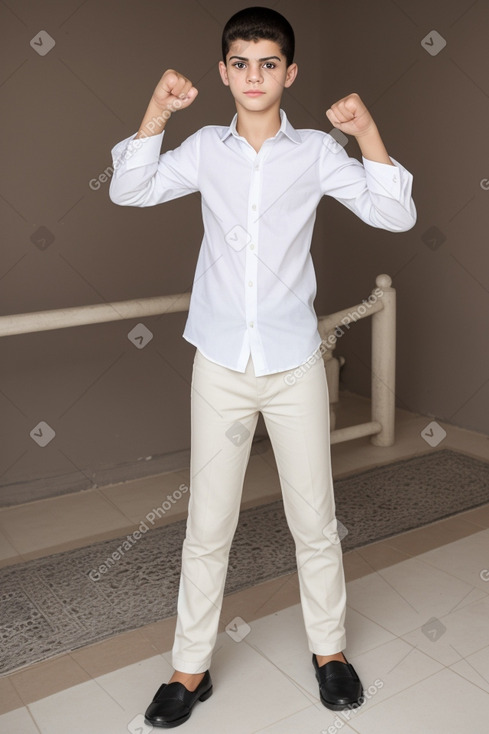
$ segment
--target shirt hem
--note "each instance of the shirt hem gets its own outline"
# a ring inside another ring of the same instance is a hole
[[[323,340],[320,338],[317,345],[309,354],[306,358],[291,366],[275,369],[269,372],[265,372],[258,374],[254,365],[255,376],[257,377],[274,375],[283,372],[289,372],[300,367],[308,362],[312,358],[314,357],[320,348]],[[233,366],[219,362],[205,353],[197,343],[184,334],[183,333],[183,338],[194,346],[207,359],[213,363],[244,375],[247,369],[241,370]],[[252,360],[252,355],[250,355],[250,356]]]

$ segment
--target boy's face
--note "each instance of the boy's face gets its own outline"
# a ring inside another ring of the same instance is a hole
[[[219,62],[219,70],[223,83],[230,87],[231,92],[237,104],[251,111],[264,111],[275,105],[281,98],[284,88],[291,86],[297,74],[297,64],[293,63],[287,68],[285,58],[276,42],[262,39],[255,42],[238,39],[232,43],[226,57],[226,64]],[[261,92],[261,94],[251,94],[252,90]]]

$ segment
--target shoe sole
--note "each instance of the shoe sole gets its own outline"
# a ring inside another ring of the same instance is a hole
[[[167,722],[156,721],[152,721],[145,717],[145,723],[153,727],[164,728],[173,728],[178,726],[186,722],[190,717],[192,712],[192,708],[189,713],[183,717],[181,717],[178,719]],[[202,702],[206,700],[213,694],[213,688],[212,684],[208,690],[201,694],[197,700],[202,701]]]

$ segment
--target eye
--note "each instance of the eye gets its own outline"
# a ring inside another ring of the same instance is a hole
[[[232,65],[238,68],[242,68],[245,65],[244,62],[241,62],[237,61],[239,62],[234,62]]]
[[[273,62],[266,62],[265,66],[268,66],[272,68],[276,68],[276,64]]]

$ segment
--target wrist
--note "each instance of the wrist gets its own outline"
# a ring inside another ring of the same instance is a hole
[[[166,107],[163,107],[159,104],[152,98],[151,99],[146,112],[146,115],[153,117],[157,122],[166,122],[171,116],[172,110]]]
[[[373,140],[376,138],[380,137],[378,129],[374,121],[370,122],[372,123],[364,130],[354,135],[357,140]]]
[[[390,159],[379,132],[374,123],[374,126],[365,131],[362,135],[356,136],[357,141],[363,157],[368,160],[384,163],[388,165],[394,165]]]
[[[164,130],[167,122],[171,115],[171,111],[161,107],[152,98],[149,103],[142,122],[136,137],[139,138],[144,137],[148,137],[159,134]]]

